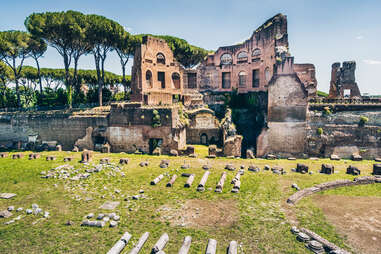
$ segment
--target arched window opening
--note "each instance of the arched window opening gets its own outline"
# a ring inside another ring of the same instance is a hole
[[[226,53],[222,55],[220,61],[221,59],[221,64],[224,65],[232,64],[232,56],[230,54]]]
[[[175,89],[180,89],[180,75],[177,73],[173,73],[172,76],[172,81]]]
[[[152,72],[149,70],[147,70],[146,73],[146,85],[148,88],[152,88]]]
[[[160,53],[158,53],[157,56],[157,64],[165,64],[165,58],[164,54]]]
[[[252,57],[257,57],[261,55],[261,49],[257,48],[255,49],[254,49],[252,53]]]
[[[247,62],[248,58],[248,53],[246,51],[242,51],[237,55],[237,59],[238,63]]]
[[[242,71],[239,73],[239,87],[246,87],[246,80],[247,76],[246,72]]]

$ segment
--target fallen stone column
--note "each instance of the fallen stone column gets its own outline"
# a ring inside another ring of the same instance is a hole
[[[103,221],[96,221],[84,220],[81,225],[82,226],[98,227],[103,227],[105,226],[105,222]]]
[[[129,253],[130,254],[138,254],[147,240],[149,236],[149,232],[145,232],[140,238],[138,242],[134,247]]]
[[[115,244],[107,253],[108,254],[118,254],[122,252],[125,247],[128,243],[132,236],[127,231]]]
[[[207,180],[210,173],[210,171],[206,171],[203,176],[198,186],[197,191],[204,191],[205,189],[205,185]]]
[[[167,233],[164,233],[156,243],[152,249],[152,253],[157,253],[161,251],[165,246],[169,240],[169,237]]]
[[[216,186],[215,192],[221,193],[224,185],[225,179],[226,181],[226,176],[227,176],[226,172],[223,172],[221,175],[221,177],[219,181]]]
[[[350,254],[350,253],[342,249],[334,244],[330,242],[324,238],[315,233],[314,232],[304,228],[301,228],[300,231],[306,234],[311,238],[319,242],[325,247],[331,250],[331,251],[334,250],[339,251],[339,253],[344,254]]]
[[[207,247],[205,254],[215,254],[216,252],[217,241],[214,239],[209,239]]]
[[[236,181],[240,181],[241,173],[242,172],[238,172],[235,176],[231,182],[231,184],[235,184]]]
[[[236,241],[231,241],[228,248],[228,254],[237,254],[238,252],[238,245]]]
[[[192,237],[190,236],[186,236],[184,239],[183,243],[178,253],[179,254],[187,254],[189,251],[191,243]]]
[[[195,176],[194,174],[191,174],[187,180],[184,186],[184,187],[189,188],[192,184],[194,180]]]
[[[172,187],[177,178],[177,176],[175,173],[167,184],[166,187]]]
[[[159,183],[164,177],[164,175],[162,174],[157,177],[152,181],[151,180],[151,185],[155,185]]]
[[[238,193],[240,189],[241,181],[236,181],[233,187],[231,192],[236,193]]]

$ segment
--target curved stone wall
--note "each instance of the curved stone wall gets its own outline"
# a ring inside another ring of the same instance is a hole
[[[338,180],[336,181],[319,184],[312,187],[301,190],[295,193],[287,199],[287,203],[294,205],[295,204],[301,199],[305,197],[321,191],[347,186],[361,185],[377,183],[381,183],[381,176],[364,176],[362,177],[358,177],[353,180],[354,181],[348,180]]]

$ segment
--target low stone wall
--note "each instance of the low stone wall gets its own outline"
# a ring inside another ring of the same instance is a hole
[[[312,239],[320,243],[324,246],[325,249],[329,249],[331,251],[336,251],[333,253],[340,254],[351,254],[332,243],[327,240],[314,232],[310,230],[303,228],[301,228],[300,231],[306,234]]]
[[[361,177],[356,177],[353,181],[349,180],[338,180],[336,181],[319,184],[312,187],[301,190],[295,193],[287,199],[287,203],[294,205],[295,204],[301,199],[305,197],[321,191],[347,186],[364,185],[366,184],[381,183],[381,177],[373,176],[365,176]]]

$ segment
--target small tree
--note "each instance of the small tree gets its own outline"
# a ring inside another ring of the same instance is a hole
[[[13,72],[13,76],[16,87],[17,103],[18,107],[21,107],[21,103],[19,87],[19,79],[22,69],[24,61],[29,55],[30,51],[29,42],[30,44],[30,36],[27,32],[17,31],[5,31],[0,33],[0,60],[2,60],[11,68]]]

